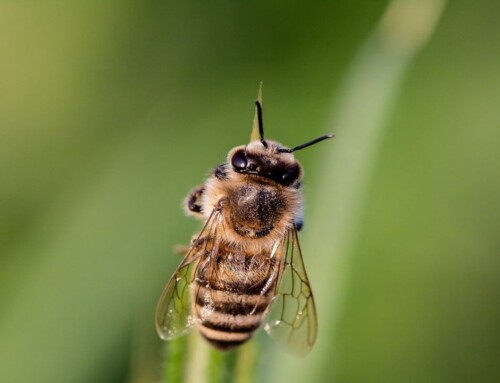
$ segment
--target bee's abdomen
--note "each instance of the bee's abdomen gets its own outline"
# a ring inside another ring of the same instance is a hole
[[[242,344],[250,338],[260,325],[264,315],[272,299],[271,289],[267,286],[270,275],[261,271],[270,270],[269,264],[261,265],[250,263],[234,263],[234,259],[223,256],[213,265],[214,269],[209,273],[210,267],[200,269],[193,288],[195,314],[199,320],[198,327],[201,334],[214,346],[222,350],[230,349]],[[224,277],[226,278],[212,278],[212,276]],[[259,273],[254,272],[259,269]]]
[[[229,349],[237,346],[248,340],[260,325],[264,314],[270,303],[271,297],[255,294],[240,294],[239,292],[225,291],[199,286],[196,296],[195,310],[200,321],[198,326],[201,333],[206,339],[216,347],[220,349]]]

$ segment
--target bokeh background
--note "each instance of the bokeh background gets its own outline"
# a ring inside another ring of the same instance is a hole
[[[186,243],[199,224],[183,216],[180,203],[190,188],[202,182],[209,169],[222,161],[230,148],[248,141],[259,82],[263,82],[266,135],[292,147],[326,132],[336,132],[336,139],[296,154],[305,167],[306,222],[301,234],[305,261],[317,297],[320,329],[317,345],[307,358],[297,361],[269,342],[256,361],[257,381],[364,382],[491,382],[500,380],[500,172],[500,1],[427,1],[430,11],[403,12],[387,13],[389,1],[337,1],[325,2],[228,2],[90,1],[0,2],[0,382],[156,382],[161,377],[163,345],[157,340],[153,322],[154,308],[162,288],[181,258],[172,251],[175,244]],[[415,21],[417,33],[406,36],[404,30]]]

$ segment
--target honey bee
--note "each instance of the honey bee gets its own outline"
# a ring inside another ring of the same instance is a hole
[[[205,221],[201,231],[193,240],[183,259],[164,289],[156,308],[156,325],[159,336],[166,341],[182,335],[195,327],[208,342],[220,350],[232,349],[248,341],[262,324],[267,332],[294,353],[305,354],[311,349],[317,336],[317,315],[313,296],[304,265],[297,235],[303,224],[301,185],[303,169],[292,153],[333,136],[329,134],[290,149],[277,142],[264,139],[264,132],[261,101],[257,100],[254,132],[258,123],[257,139],[229,151],[227,161],[217,166],[204,184],[194,189],[188,196],[185,203],[187,213]]]

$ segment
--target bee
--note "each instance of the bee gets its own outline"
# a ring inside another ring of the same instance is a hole
[[[237,146],[228,152],[227,161],[217,166],[204,184],[194,189],[188,196],[185,203],[187,213],[203,220],[204,224],[200,233],[194,237],[183,259],[164,289],[156,308],[156,327],[160,337],[166,341],[182,335],[195,327],[210,344],[221,350],[229,350],[247,342],[261,325],[274,338],[294,353],[305,354],[311,349],[317,336],[317,315],[313,296],[303,261],[297,233],[303,226],[301,184],[304,170],[292,153],[334,136],[329,134],[290,149],[277,142],[265,139],[260,96],[256,106],[254,129],[256,139],[245,145]]]

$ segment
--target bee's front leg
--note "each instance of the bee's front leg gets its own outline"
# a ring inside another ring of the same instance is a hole
[[[214,171],[214,175],[218,180],[222,181],[227,179],[228,177],[227,169],[226,168],[227,164],[225,163],[218,165],[217,167]]]
[[[206,237],[204,237],[200,238],[196,236],[192,238],[191,243],[189,246],[185,245],[175,245],[174,247],[174,251],[175,253],[180,255],[185,256],[194,248],[199,248],[202,244],[206,242]]]
[[[201,203],[201,199],[205,189],[204,185],[197,187],[191,191],[185,200],[184,205],[187,213],[194,216],[201,218],[203,214]]]

